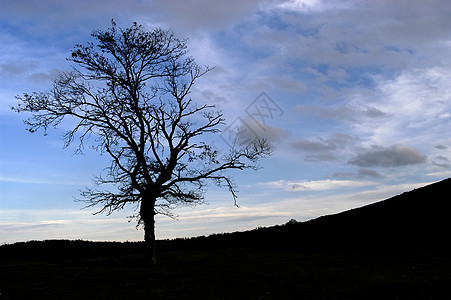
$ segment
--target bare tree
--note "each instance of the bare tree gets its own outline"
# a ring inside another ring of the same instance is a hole
[[[150,263],[155,265],[155,214],[171,215],[172,208],[182,204],[193,205],[204,202],[205,182],[210,181],[227,188],[236,201],[236,187],[227,170],[234,169],[242,170],[247,168],[256,169],[258,160],[271,152],[266,140],[258,139],[247,145],[230,149],[226,155],[221,155],[205,141],[204,134],[220,132],[218,127],[224,122],[222,113],[213,105],[206,104],[198,105],[189,96],[195,81],[209,71],[210,67],[199,67],[187,53],[186,40],[178,39],[169,31],[158,28],[148,32],[135,23],[129,28],[121,29],[112,20],[112,27],[105,31],[96,30],[92,34],[94,41],[83,45],[76,45],[69,60],[76,64],[71,72],[62,73],[54,82],[52,89],[47,92],[36,92],[16,97],[21,101],[13,110],[20,112],[31,112],[32,116],[25,121],[31,133],[42,127],[46,134],[48,127],[56,127],[66,118],[75,120],[74,127],[64,134],[65,148],[77,140],[77,151],[81,152],[88,142],[96,150],[111,157],[111,163],[104,173],[94,179],[97,186],[114,184],[114,189],[87,189],[81,192],[82,200],[86,202],[88,207],[101,205],[101,209],[97,213],[105,212],[109,214],[130,204],[135,206],[138,223],[143,225],[146,253]]]

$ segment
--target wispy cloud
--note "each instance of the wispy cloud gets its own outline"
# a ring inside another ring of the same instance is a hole
[[[337,180],[325,179],[327,180],[307,181],[291,181],[283,180],[267,182],[262,182],[258,184],[271,187],[281,188],[288,191],[295,191],[293,192],[302,191],[319,191],[332,190],[346,188],[352,188],[375,185],[373,183],[364,181],[342,180]]]
[[[426,176],[434,177],[439,178],[447,178],[451,177],[451,171],[442,171],[440,172],[435,172],[427,173]]]
[[[380,121],[374,120],[356,123],[354,127],[356,134],[368,136],[371,143],[380,144],[389,142],[394,143],[399,142],[403,139],[421,138],[423,144],[435,144],[434,141],[441,137],[440,133],[451,119],[451,87],[445,83],[451,73],[451,69],[446,67],[436,67],[432,68],[406,70],[393,80],[377,79],[377,92],[372,99],[355,97],[354,101],[369,101],[378,110],[391,117]]]
[[[0,182],[13,183],[33,184],[42,185],[72,185],[77,186],[84,185],[89,186],[87,185],[92,185],[92,182],[85,181],[81,181],[65,180],[61,178],[59,179],[51,178],[53,179],[47,178],[49,179],[43,178],[41,177],[43,176],[36,176],[35,178],[4,176],[0,176]]]
[[[128,215],[124,212],[120,212],[112,216],[96,215],[92,215],[93,210],[53,209],[49,210],[39,209],[3,209],[0,213],[0,243],[10,243],[19,241],[53,239],[79,239],[102,240],[140,240],[143,233],[133,230],[133,224],[128,223],[126,217]]]
[[[339,157],[343,157],[343,154],[347,152],[354,147],[359,140],[355,137],[346,134],[340,133],[336,133],[326,138],[319,137],[312,139],[299,139],[291,142],[291,147],[295,150],[299,151],[306,154],[304,160],[308,162],[317,162],[332,161],[339,160]]]

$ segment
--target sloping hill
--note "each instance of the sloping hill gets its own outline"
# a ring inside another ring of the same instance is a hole
[[[448,230],[451,226],[451,196],[451,178],[372,204],[333,215],[327,215],[305,222],[289,222],[284,225],[255,229],[250,231],[221,234],[217,234],[207,237],[200,237],[189,239],[179,239],[169,242],[178,247],[187,247],[203,248],[235,246],[257,246],[269,248],[294,248],[304,249],[308,248],[321,249],[376,247],[380,248],[421,246],[451,244],[451,240]]]
[[[310,235],[322,235],[333,241],[342,240],[346,242],[355,244],[364,243],[392,243],[397,245],[406,243],[410,245],[427,242],[438,244],[450,242],[449,228],[451,228],[451,179],[447,179],[376,203],[359,208],[346,211],[338,214],[321,217],[304,223],[298,228],[305,227],[302,231],[311,231]]]

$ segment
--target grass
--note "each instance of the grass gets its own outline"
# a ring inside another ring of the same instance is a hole
[[[221,246],[197,247],[195,243],[181,243],[161,242],[158,266],[150,268],[142,264],[144,257],[141,243],[115,244],[90,243],[66,254],[57,252],[68,248],[52,244],[46,251],[30,252],[31,247],[25,251],[1,251],[0,266],[0,299],[442,299],[451,293],[451,254],[450,247],[437,247],[399,250],[371,249],[354,251],[350,250],[324,249],[308,250],[282,246],[270,247],[232,245],[228,247]],[[75,246],[80,241],[66,242]]]

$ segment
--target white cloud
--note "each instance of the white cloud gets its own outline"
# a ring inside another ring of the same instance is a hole
[[[142,240],[142,232],[134,230],[134,223],[127,223],[127,214],[124,210],[108,217],[104,215],[91,215],[96,210],[72,210],[68,209],[64,210],[56,209],[45,210],[39,209],[3,209],[0,213],[0,243],[9,243],[21,241],[52,239],[76,239],[99,240]]]
[[[268,182],[263,182],[259,183],[260,185],[281,188],[285,190],[294,192],[301,191],[322,191],[339,189],[346,188],[354,188],[373,185],[374,183],[369,182],[365,181],[341,180],[337,180],[325,179],[327,180],[307,181],[291,181],[283,180]]]
[[[451,72],[451,68],[443,66],[431,68],[406,70],[390,81],[384,78],[377,78],[376,95],[372,98],[358,98],[358,96],[351,100],[354,103],[368,103],[388,116],[378,121],[377,119],[362,120],[354,125],[355,132],[361,136],[366,136],[369,144],[378,144],[397,143],[405,141],[410,141],[427,145],[435,145],[437,139],[441,138],[451,122],[451,87],[448,83]]]
[[[9,176],[0,175],[0,182],[13,183],[27,184],[50,185],[71,185],[78,186],[83,185],[87,186],[92,185],[92,182],[86,181],[74,181],[69,179],[65,179],[61,177],[55,178],[43,178],[43,175],[34,177],[19,177]]]
[[[275,7],[283,9],[292,10],[290,11],[311,12],[328,10],[335,9],[339,9],[348,8],[351,6],[345,1],[333,2],[321,0],[288,0],[278,4]]]
[[[426,176],[434,177],[443,179],[451,177],[451,171],[440,171],[442,172],[437,172],[427,173]]]

